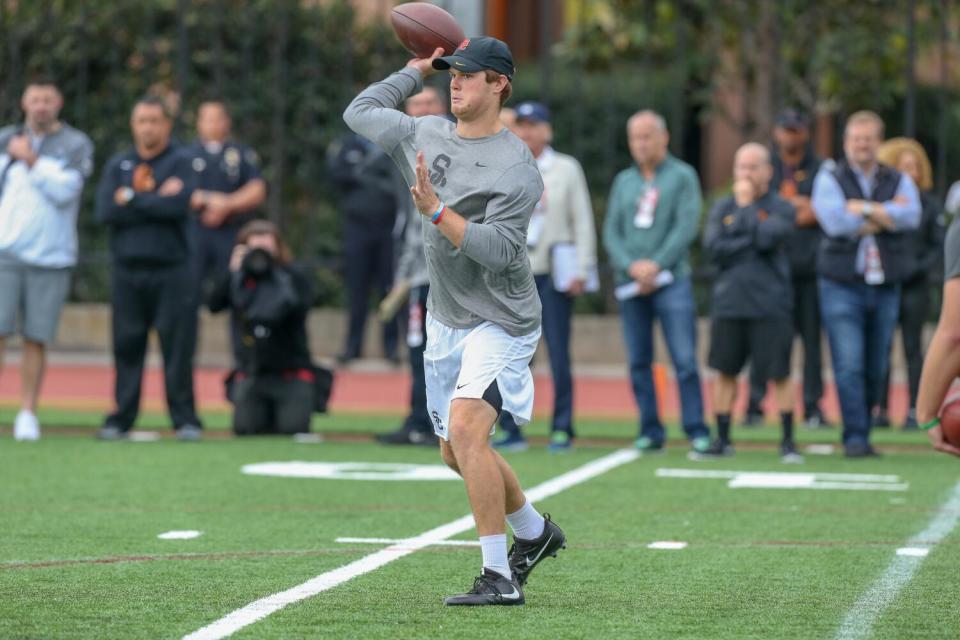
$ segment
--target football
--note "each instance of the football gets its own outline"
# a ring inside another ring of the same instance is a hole
[[[941,425],[944,437],[950,444],[960,447],[960,392],[955,391],[947,397],[940,413]]]
[[[418,58],[426,58],[431,56],[436,48],[442,47],[445,55],[451,55],[465,38],[463,30],[449,13],[437,6],[426,2],[410,2],[395,7],[391,13],[391,20],[394,31],[405,48]]]

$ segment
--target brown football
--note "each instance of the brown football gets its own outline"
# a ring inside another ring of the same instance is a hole
[[[949,395],[941,409],[940,416],[942,431],[945,439],[951,444],[960,447],[960,392],[955,391]]]
[[[464,32],[451,15],[440,7],[426,2],[409,2],[395,7],[391,13],[391,22],[397,36],[406,49],[419,58],[430,57],[437,47],[442,47],[445,55],[451,55],[465,38]]]

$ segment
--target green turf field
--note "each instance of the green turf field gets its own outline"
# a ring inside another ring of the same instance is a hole
[[[644,456],[540,502],[566,531],[571,546],[558,557],[539,566],[527,587],[525,608],[444,609],[442,597],[468,588],[480,565],[477,547],[431,546],[270,615],[231,636],[239,638],[547,638],[834,638],[851,608],[885,571],[908,540],[928,528],[960,479],[960,461],[913,446],[892,447],[881,460],[847,461],[838,456],[808,456],[804,467],[780,466],[771,447],[745,448],[724,462],[692,463],[679,443],[665,454]],[[258,599],[292,587],[385,548],[386,544],[337,543],[338,537],[407,539],[464,516],[469,510],[459,481],[371,481],[266,477],[241,474],[244,465],[269,461],[439,463],[435,450],[391,447],[333,438],[314,444],[272,439],[100,443],[89,437],[94,418],[63,415],[75,432],[46,435],[39,443],[0,442],[0,464],[4,480],[0,501],[0,638],[181,638]],[[920,561],[916,572],[878,616],[868,638],[957,638],[960,634],[960,531],[954,529]],[[894,475],[906,491],[729,488],[730,480],[657,477],[658,468]],[[610,454],[614,447],[583,447],[569,455],[551,456],[538,447],[508,457],[528,488]],[[390,428],[389,418],[323,418],[322,428],[343,433]],[[632,426],[613,422],[583,425],[589,436],[629,439]],[[160,540],[157,535],[172,530],[199,530],[203,535],[189,540]],[[770,441],[777,430],[739,431],[740,440]],[[923,436],[889,433],[880,440],[918,446]],[[646,548],[654,541],[684,541],[690,546],[679,551]],[[801,433],[801,441],[834,441],[835,432]],[[468,530],[455,538],[469,541],[475,534]]]

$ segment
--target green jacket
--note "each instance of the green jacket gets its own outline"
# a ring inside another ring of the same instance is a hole
[[[614,180],[609,197],[603,232],[604,245],[610,258],[618,285],[631,281],[627,269],[632,262],[643,259],[654,260],[664,271],[671,271],[675,278],[687,277],[691,271],[687,260],[690,246],[697,236],[702,204],[701,192],[697,174],[691,166],[668,154],[657,168],[652,184],[659,192],[652,226],[648,228],[636,228],[634,218],[648,184],[636,165],[619,172]]]

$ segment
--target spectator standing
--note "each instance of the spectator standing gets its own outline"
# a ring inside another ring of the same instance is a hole
[[[916,417],[916,403],[924,357],[923,332],[930,306],[930,286],[929,275],[938,269],[942,269],[943,247],[946,230],[943,213],[935,196],[931,191],[933,187],[932,171],[929,159],[923,148],[917,141],[906,138],[894,138],[883,143],[878,151],[878,161],[910,177],[920,190],[921,214],[920,227],[906,233],[912,266],[902,285],[898,317],[908,374],[909,398],[909,409],[903,425],[903,429],[916,429],[918,425]],[[889,383],[889,370],[887,380],[882,386],[873,426],[882,427],[890,425],[887,412]]]
[[[130,121],[135,147],[112,157],[104,168],[98,188],[96,210],[98,220],[110,228],[113,352],[116,372],[115,395],[117,410],[108,416],[97,437],[104,440],[126,439],[139,411],[142,377],[150,328],[157,329],[162,353],[167,404],[178,439],[189,441],[201,438],[201,424],[195,409],[193,382],[193,361],[197,332],[197,311],[188,228],[193,170],[187,155],[170,143],[172,120],[161,98],[150,96],[136,102]]]
[[[665,431],[659,417],[652,370],[654,321],[659,320],[673,363],[680,392],[683,428],[695,451],[705,451],[709,445],[709,433],[703,419],[703,407],[696,353],[696,316],[688,260],[689,247],[697,235],[702,202],[698,178],[694,169],[666,152],[669,136],[664,119],[654,111],[639,111],[627,123],[628,142],[635,165],[620,172],[612,185],[603,231],[603,240],[614,269],[633,391],[640,411],[640,432],[635,444],[642,451],[660,450],[664,445]]]
[[[77,260],[78,244],[76,227],[82,189],[92,170],[93,144],[85,134],[59,119],[63,98],[57,86],[48,79],[37,79],[27,84],[21,100],[25,122],[0,129],[0,292],[0,367],[6,340],[19,328],[23,338],[21,368],[21,408],[14,421],[13,432],[16,440],[31,441],[40,438],[40,426],[36,412],[45,366],[47,345],[55,339],[61,311],[69,290],[71,272]]]
[[[377,440],[383,444],[411,444],[435,446],[438,442],[427,409],[425,376],[423,355],[426,344],[426,303],[429,291],[429,277],[424,251],[422,217],[415,207],[405,182],[400,182],[400,192],[397,197],[401,207],[401,215],[406,218],[403,244],[396,272],[393,289],[381,306],[381,319],[386,320],[397,312],[395,306],[404,302],[407,315],[406,329],[412,380],[411,389],[410,412],[398,430],[389,433],[378,435]],[[428,116],[446,117],[446,108],[439,92],[431,87],[424,87],[423,91],[406,99],[404,110],[407,115],[416,118]]]
[[[209,100],[199,106],[197,116],[197,139],[186,151],[195,177],[190,206],[195,215],[190,220],[190,232],[194,255],[194,271],[197,284],[202,285],[223,274],[227,269],[239,229],[250,219],[252,211],[263,203],[267,194],[266,182],[261,176],[258,156],[254,150],[232,139],[232,121],[226,105],[218,100]]]
[[[817,264],[822,321],[827,331],[843,420],[842,439],[846,457],[858,458],[878,455],[869,442],[871,408],[876,405],[887,373],[891,340],[898,314],[901,284],[911,275],[910,237],[902,232],[918,228],[921,210],[918,192],[912,178],[877,162],[877,152],[883,140],[884,122],[872,111],[858,111],[848,118],[844,134],[844,159],[839,163],[823,163],[815,180],[812,202],[814,211],[827,237],[821,244]]]
[[[800,336],[803,353],[803,390],[804,424],[808,429],[829,426],[820,407],[823,392],[822,371],[822,336],[816,273],[816,255],[823,235],[813,211],[810,198],[820,161],[810,146],[809,118],[795,109],[786,109],[778,116],[773,133],[774,142],[772,157],[773,174],[769,189],[792,204],[796,211],[796,227],[785,243],[790,265],[793,292],[794,330]],[[766,392],[766,385],[751,373],[750,398],[746,423],[762,422],[763,415],[759,404]]]
[[[794,229],[796,214],[794,207],[770,189],[773,170],[769,149],[756,143],[748,143],[738,149],[734,162],[733,194],[717,203],[709,214],[703,242],[708,257],[719,269],[713,285],[709,365],[720,373],[714,385],[714,405],[719,437],[704,454],[713,456],[730,455],[734,452],[730,437],[731,411],[736,396],[737,376],[746,362],[750,360],[751,372],[766,386],[767,381],[773,381],[782,424],[781,460],[786,463],[802,462],[793,440],[793,390],[790,377],[790,359],[793,336],[793,295],[786,243]]]
[[[550,361],[554,390],[554,401],[549,450],[557,453],[570,449],[574,437],[573,414],[573,385],[569,350],[573,305],[575,298],[585,292],[589,284],[596,281],[596,235],[592,205],[584,173],[578,161],[571,156],[555,151],[552,146],[553,132],[548,108],[539,102],[523,102],[516,106],[516,122],[514,131],[528,146],[536,161],[544,183],[544,190],[531,218],[527,233],[527,247],[542,307],[542,326]],[[526,449],[526,441],[510,414],[504,414],[500,422],[506,433],[494,446],[503,449]]]
[[[332,144],[328,154],[329,175],[340,194],[339,205],[343,219],[344,268],[348,306],[348,329],[345,345],[337,357],[339,362],[345,364],[361,356],[371,291],[375,290],[380,301],[386,296],[393,284],[395,227],[398,220],[398,185],[401,179],[390,157],[370,141],[355,133],[349,133]],[[398,363],[398,322],[394,317],[383,326],[383,352],[389,360]]]

